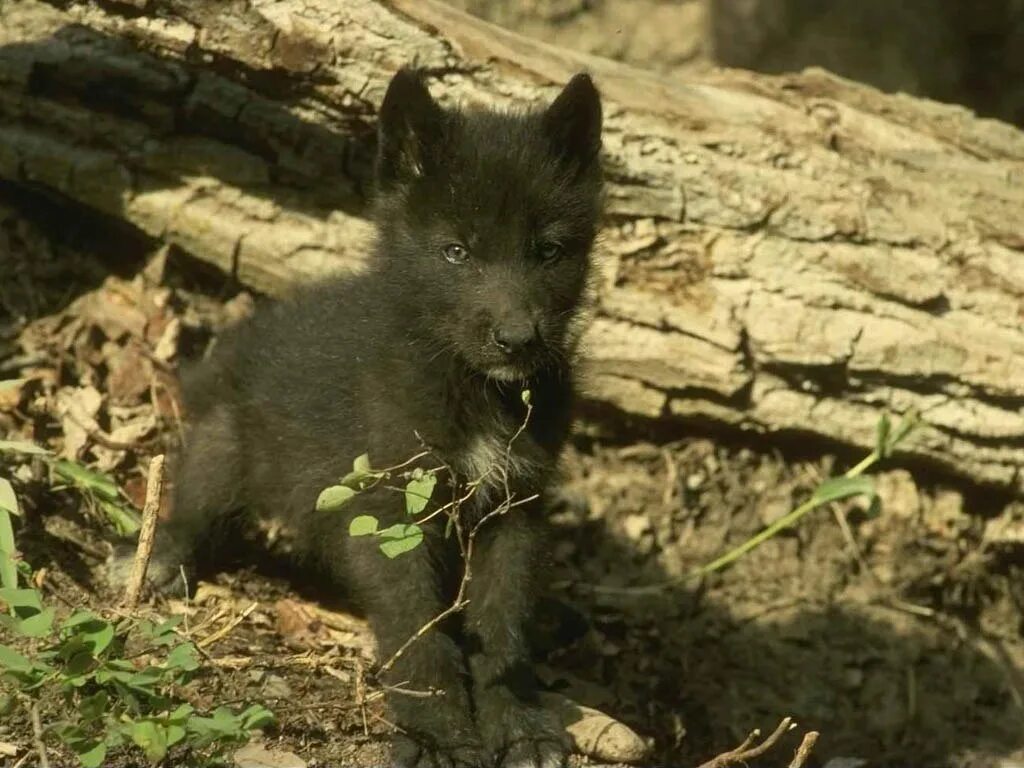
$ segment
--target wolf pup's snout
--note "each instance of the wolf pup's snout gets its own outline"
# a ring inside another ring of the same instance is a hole
[[[504,319],[496,323],[492,331],[492,340],[501,351],[510,357],[527,351],[539,341],[539,330],[536,323],[526,315]]]

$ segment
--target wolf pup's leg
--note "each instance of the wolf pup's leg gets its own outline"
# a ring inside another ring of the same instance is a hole
[[[408,645],[383,677],[386,683],[420,692],[432,689],[438,694],[425,697],[394,692],[389,695],[390,712],[403,733],[396,736],[394,756],[397,765],[412,768],[478,768],[486,763],[472,715],[463,654],[443,622],[421,635]],[[443,591],[439,549],[444,543],[442,534],[429,529],[424,544],[393,559],[381,554],[375,537],[349,537],[345,531],[345,579],[352,583],[365,609],[377,640],[381,665],[386,664],[416,633],[452,604]]]
[[[543,709],[538,703],[525,632],[536,598],[541,560],[542,533],[538,507],[514,509],[484,524],[475,542],[465,628],[478,724],[485,745],[498,765],[509,768],[556,768],[562,765],[569,748],[567,736],[554,714]]]

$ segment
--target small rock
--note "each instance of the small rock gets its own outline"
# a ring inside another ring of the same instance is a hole
[[[250,744],[236,752],[233,757],[236,768],[307,768],[307,763],[293,753],[281,750],[271,750],[260,744]]]
[[[578,753],[604,762],[615,763],[631,763],[643,760],[650,751],[650,744],[626,725],[599,711],[579,704],[561,695],[546,692],[542,697],[544,707],[558,714]]]

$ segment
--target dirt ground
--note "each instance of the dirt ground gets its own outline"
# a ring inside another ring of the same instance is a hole
[[[706,433],[657,434],[599,413],[587,413],[565,458],[566,503],[553,510],[555,571],[536,634],[544,684],[617,717],[654,742],[649,766],[692,766],[738,744],[751,728],[771,729],[786,714],[821,734],[812,765],[1008,768],[1024,765],[1024,585],[1021,552],[1024,506],[996,516],[1006,501],[896,466],[880,477],[882,512],[872,519],[860,503],[836,503],[700,584],[670,580],[741,542],[806,498],[818,481],[859,458],[826,454],[816,445],[769,446]],[[247,312],[252,299],[225,278],[129,234],[89,228],[68,211],[0,191],[0,379],[25,378],[27,383],[0,401],[0,436],[28,437],[113,474],[128,498],[141,507],[149,456],[172,449],[181,427],[174,397],[174,372],[181,359],[200,353],[223,325]],[[379,699],[359,708],[357,683],[373,663],[373,642],[362,620],[345,612],[344,602],[277,557],[264,555],[257,566],[225,559],[223,571],[209,575],[192,598],[151,605],[161,613],[186,612],[190,631],[213,659],[186,693],[199,708],[231,701],[262,701],[277,714],[280,724],[265,735],[267,744],[292,751],[312,766],[384,765],[387,727]],[[114,536],[96,511],[74,491],[54,490],[37,468],[0,454],[0,473],[13,479],[27,513],[18,541],[44,589],[59,605],[109,608],[121,595],[104,581],[103,562]],[[29,725],[16,715],[0,724],[0,740],[28,747]],[[798,738],[794,734],[758,766],[787,765]],[[43,719],[60,717],[59,702],[50,702]]]

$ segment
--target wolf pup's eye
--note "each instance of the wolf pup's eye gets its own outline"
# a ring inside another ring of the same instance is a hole
[[[537,254],[542,261],[547,262],[553,261],[561,256],[563,250],[561,244],[554,242],[542,242],[537,249]]]
[[[451,243],[446,245],[442,248],[442,252],[446,260],[453,264],[463,263],[468,259],[469,253],[468,249],[460,243]]]

